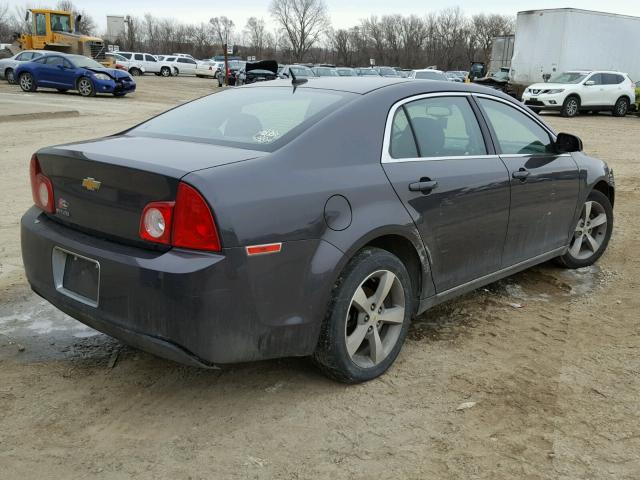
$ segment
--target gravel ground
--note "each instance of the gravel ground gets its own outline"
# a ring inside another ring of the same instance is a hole
[[[2,123],[0,196],[0,477],[29,479],[58,478],[152,479],[268,478],[537,479],[637,479],[640,471],[640,364],[639,227],[636,208],[640,205],[640,162],[633,141],[640,137],[640,118],[617,119],[605,114],[566,119],[551,115],[544,117],[557,129],[581,135],[587,152],[607,160],[617,173],[616,224],[609,250],[595,267],[569,272],[547,263],[433,309],[414,321],[406,344],[394,367],[383,377],[363,385],[346,387],[324,379],[304,358],[232,366],[213,371],[188,368],[133,350],[66,317],[30,292],[22,272],[18,227],[20,215],[32,204],[27,169],[32,152],[43,146],[115,133],[169,107],[216,90],[213,82],[202,79],[141,77],[138,92],[128,98],[89,98],[53,93],[22,94],[17,88],[0,83],[0,102],[44,103],[77,109],[81,116],[56,120],[27,120]]]

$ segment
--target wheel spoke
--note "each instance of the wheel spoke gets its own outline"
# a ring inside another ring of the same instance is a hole
[[[367,297],[361,285],[356,291],[352,300],[352,304],[359,310],[366,313],[369,312],[369,308],[371,301]]]
[[[380,316],[379,320],[384,323],[395,324],[402,324],[404,321],[405,311],[404,307],[397,306],[384,310]]]
[[[585,204],[584,209],[584,218],[585,222],[589,220],[591,212],[592,204],[592,202],[591,201],[587,201]]]
[[[599,244],[592,235],[587,233],[586,235],[585,235],[590,248],[595,253],[599,247]]]
[[[351,358],[357,351],[362,344],[367,332],[368,327],[363,324],[358,324],[355,330],[347,338],[347,350]]]
[[[571,255],[575,258],[577,258],[580,252],[584,238],[582,234],[575,236],[573,245],[570,247],[570,251]]]
[[[374,328],[372,334],[369,335],[368,339],[370,350],[370,357],[374,364],[380,363],[384,358],[383,345],[377,328]]]
[[[592,220],[591,221],[591,227],[593,228],[604,224],[608,221],[607,220],[606,214],[602,213],[601,213]]]
[[[389,293],[393,284],[395,277],[391,272],[385,271],[379,278],[379,283],[375,293],[372,297],[372,300],[375,304],[377,308],[382,305]]]

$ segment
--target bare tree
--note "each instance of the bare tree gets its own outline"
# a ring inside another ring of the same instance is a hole
[[[323,0],[271,0],[270,11],[272,16],[278,25],[286,32],[292,50],[293,60],[302,61],[311,48],[317,43],[323,33],[328,29],[330,24],[326,6]]]
[[[488,14],[482,14],[474,15],[471,20],[472,40],[475,44],[481,57],[477,61],[482,61],[488,64],[490,57],[493,40],[496,36],[512,34],[515,30],[515,22],[513,17],[503,15],[493,14]]]
[[[234,22],[230,19],[225,16],[215,17],[210,19],[210,22],[213,27],[214,33],[221,46],[225,45],[229,45],[232,39],[233,30],[235,26]]]
[[[254,17],[250,17],[247,21],[245,28],[245,33],[248,38],[249,45],[257,57],[261,57],[265,48],[267,34],[264,20]]]
[[[76,19],[80,14],[80,21],[75,26],[76,31],[81,32],[87,35],[94,35],[97,28],[96,24],[93,18],[84,10],[79,9],[71,0],[59,0],[56,6],[57,10],[70,11]]]

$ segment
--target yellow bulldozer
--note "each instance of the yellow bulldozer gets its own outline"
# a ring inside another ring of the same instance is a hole
[[[81,15],[74,19],[72,12],[44,9],[28,9],[25,20],[27,27],[26,32],[16,36],[15,41],[10,50],[17,50],[33,49],[42,50],[52,50],[64,53],[83,55],[94,59],[107,67],[113,67],[113,60],[105,56],[106,52],[106,45],[102,39],[85,35],[77,31],[76,27],[81,19]]]

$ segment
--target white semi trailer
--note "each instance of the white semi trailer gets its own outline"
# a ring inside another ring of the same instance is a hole
[[[640,17],[622,15],[570,8],[521,11],[517,15],[516,33],[510,75],[511,83],[517,88],[544,81],[548,77],[569,70],[614,70],[626,73],[635,81],[640,80]]]

